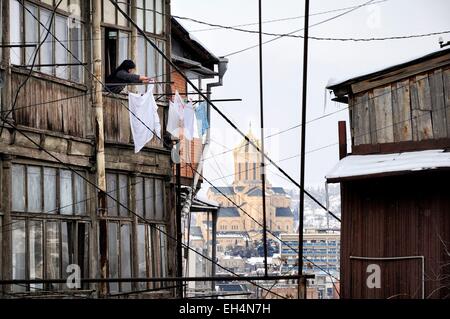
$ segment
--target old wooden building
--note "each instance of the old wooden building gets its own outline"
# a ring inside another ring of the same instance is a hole
[[[109,1],[51,0],[31,1],[3,0],[1,10],[2,43],[0,72],[1,76],[0,197],[0,279],[63,279],[68,276],[67,265],[74,264],[80,266],[82,278],[100,278],[165,277],[174,276],[176,271],[174,187],[170,149],[155,137],[140,153],[135,154],[130,127],[127,95],[104,92],[103,80],[125,59],[133,59],[137,65],[137,72],[154,78],[160,82],[170,81],[170,66]],[[120,7],[131,16],[160,49],[170,56],[170,0],[132,0],[120,2]],[[113,282],[105,286],[95,283],[83,284],[79,293],[94,297],[103,293],[109,296],[174,297],[173,284],[153,282]],[[64,284],[50,283],[2,285],[0,291],[1,296],[44,294],[72,294]],[[167,111],[166,98],[158,102],[161,123],[165,122]],[[170,93],[170,84],[156,84],[155,94]],[[101,207],[101,197],[102,180],[106,180],[106,207]],[[145,91],[145,86],[127,87],[131,91]]]
[[[350,116],[351,154],[347,154],[347,143],[345,122],[339,124],[341,162],[326,176],[329,183],[341,183],[342,206],[341,253],[341,298],[450,298],[450,194],[447,186],[450,175],[450,49],[438,51],[416,59],[375,72],[330,85],[328,88],[334,92],[337,101],[348,103]]]

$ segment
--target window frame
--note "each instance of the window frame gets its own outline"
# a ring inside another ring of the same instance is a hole
[[[11,163],[11,171],[14,166],[20,166],[24,168],[23,188],[24,204],[24,210],[22,211],[14,209],[14,205],[13,200],[11,200],[10,207],[11,215],[15,215],[33,217],[39,216],[44,217],[51,216],[51,218],[89,218],[89,203],[91,199],[88,197],[89,191],[89,186],[87,182],[85,183],[83,200],[79,201],[84,203],[84,210],[82,214],[77,211],[78,201],[78,194],[76,190],[76,179],[81,177],[65,167],[44,163],[46,164],[22,161],[15,161]],[[41,207],[39,212],[34,212],[29,210],[28,199],[28,171],[29,167],[35,167],[39,168],[40,172]],[[56,169],[55,180],[55,199],[56,209],[49,211],[45,211],[45,198],[44,189],[45,177],[45,169]],[[72,191],[70,204],[72,211],[70,214],[65,214],[61,212],[65,207],[61,207],[61,171],[69,171],[71,175],[71,183]],[[88,173],[85,169],[73,168],[77,172],[81,174],[86,178]],[[14,191],[12,178],[10,182],[11,190]]]
[[[50,17],[56,4],[54,0],[52,6],[44,2],[35,0],[24,0],[24,6],[30,5],[36,7],[36,21],[18,0],[11,1],[17,1],[19,9],[20,15],[18,22],[20,24],[19,29],[21,31],[20,38],[20,43],[26,43],[25,33],[26,25],[26,17],[28,16],[35,22],[37,29],[37,34],[38,44],[42,40],[41,35],[45,38],[47,31],[41,24],[41,11],[44,10],[50,11]],[[33,72],[39,72],[57,79],[83,85],[85,84],[85,78],[83,65],[77,66],[63,66],[65,72],[67,77],[58,76],[56,67],[35,67]],[[80,31],[81,39],[77,41],[76,46],[81,46],[81,56],[77,58],[83,62],[86,62],[85,41],[87,41],[85,34],[86,30],[86,21],[82,14],[79,18],[81,33]],[[67,23],[72,13],[59,8],[55,12],[51,26],[51,33],[56,34],[55,26],[57,17],[63,17]],[[56,64],[57,59],[56,54],[56,48],[59,44],[50,33],[47,38],[51,43],[51,51],[52,59],[51,64]],[[28,48],[21,47],[13,49],[20,52],[20,65],[14,64],[10,61],[12,66],[19,66],[27,65],[28,58],[26,54]],[[67,26],[67,41],[65,45],[73,54],[74,49],[72,46],[72,34]],[[66,63],[75,63],[74,58],[66,49],[62,48],[66,55]],[[42,64],[42,55],[39,53],[36,59],[36,64]],[[78,76],[78,80],[74,80],[74,68],[79,68]],[[85,1],[80,1],[81,9],[84,13]],[[70,0],[67,0],[68,8],[70,5]],[[12,23],[10,21],[10,30]],[[33,60],[31,57],[30,64]],[[45,71],[46,70],[51,70],[51,72]],[[31,68],[23,68],[28,70]]]

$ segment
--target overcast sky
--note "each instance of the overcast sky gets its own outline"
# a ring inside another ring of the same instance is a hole
[[[331,78],[345,78],[399,63],[439,49],[438,36],[414,39],[368,42],[346,42],[310,40],[308,90],[307,121],[343,109],[347,106],[332,102],[329,94],[325,97],[325,87]],[[310,36],[344,38],[361,38],[410,35],[450,30],[450,0],[388,0],[382,3],[364,7],[336,19],[310,29]],[[264,46],[264,92],[266,136],[300,123],[303,40],[295,38],[282,38]],[[224,80],[224,86],[213,90],[213,98],[243,98],[242,102],[217,103],[216,105],[246,133],[251,121],[254,134],[260,135],[259,100],[259,75],[258,48],[229,57],[229,67]],[[224,25],[235,25],[258,22],[258,0],[172,0],[172,14]],[[226,30],[192,32],[207,48],[219,57],[258,43],[258,35]],[[336,114],[308,124],[306,150],[311,151],[337,142],[337,121],[349,119],[347,109]],[[338,146],[334,145],[306,154],[306,186],[323,185],[325,176],[338,161]],[[266,150],[275,161],[298,155],[300,151],[300,128],[266,139]],[[219,154],[237,145],[242,138],[236,133],[213,110],[211,153]],[[304,1],[294,0],[263,0],[263,19],[268,20],[299,16],[304,14]],[[224,180],[216,179],[233,173],[232,152],[207,160],[204,175],[218,185],[230,184],[234,177],[229,177]],[[310,6],[310,14],[358,5],[368,0],[313,0]],[[275,33],[287,33],[303,27],[303,19],[263,24],[263,31]],[[295,179],[299,180],[299,157],[279,162],[281,166]],[[280,177],[274,168],[269,168],[268,178],[273,185],[294,188],[292,184]],[[310,25],[337,15],[344,11],[311,16]],[[208,26],[180,20],[186,28],[193,31],[206,28]],[[257,31],[258,25],[243,27]],[[450,40],[450,35],[443,35],[445,41]],[[263,40],[270,40],[272,36],[265,36]]]

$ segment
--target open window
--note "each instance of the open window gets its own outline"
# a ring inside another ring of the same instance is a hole
[[[124,60],[129,59],[129,33],[112,28],[107,27],[104,31],[105,33],[104,40],[105,38],[104,49],[104,70],[105,78],[111,74]]]

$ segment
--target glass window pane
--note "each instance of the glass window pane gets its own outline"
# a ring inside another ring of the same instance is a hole
[[[85,223],[78,223],[78,234],[77,238],[78,242],[77,249],[78,247],[77,256],[77,263],[81,269],[81,278],[89,278],[89,224]]]
[[[72,27],[70,30],[70,37],[71,35],[70,44],[70,49],[73,54],[74,55],[70,55],[71,59],[71,63],[75,64],[79,64],[80,62],[84,62],[83,53],[83,48],[84,44],[83,37],[83,29],[81,24],[77,24],[76,27]],[[75,82],[83,82],[82,76],[83,72],[83,65],[71,66],[71,80]]]
[[[143,0],[136,0],[137,12],[137,24],[142,30],[144,27],[144,12],[143,8],[144,8]]]
[[[106,173],[107,185],[107,192],[109,196],[107,196],[107,203],[108,215],[111,216],[118,216],[117,207],[118,206],[116,201],[118,196],[117,195],[117,174],[112,174],[108,173],[107,175]]]
[[[128,26],[128,21],[124,15],[120,12],[117,9],[117,24],[121,26]],[[119,7],[126,13],[128,13],[128,7],[126,3],[122,3],[127,1],[123,0],[121,1],[117,1],[121,3],[119,3]]]
[[[164,196],[163,181],[158,179],[155,179],[155,206],[156,210],[155,219],[162,221],[164,218]]]
[[[75,184],[75,197],[76,195],[75,202],[76,202],[75,207],[75,214],[78,215],[85,215],[86,213],[86,201],[87,197],[86,190],[86,183],[84,179],[80,176],[78,174],[74,174]],[[83,176],[86,176],[81,172],[77,172]]]
[[[158,34],[162,34],[164,31],[164,23],[165,19],[163,18],[166,17],[162,14],[164,14],[163,1],[165,0],[156,0],[156,6],[155,11],[156,9],[155,18],[155,33]]]
[[[160,246],[161,266],[161,276],[166,278],[167,274],[167,243],[166,228],[163,224],[159,226],[160,232]]]
[[[121,252],[120,250],[121,257],[121,278],[131,278],[131,233],[131,229],[130,224],[121,224]],[[131,291],[131,282],[121,283],[121,291]]]
[[[22,17],[21,10],[21,6],[17,0],[12,0],[10,4],[10,17],[16,17],[16,19],[10,19],[10,40],[11,44],[22,44],[22,40],[21,35],[22,35],[21,26]],[[22,64],[21,59],[22,54],[21,53],[21,48],[11,48],[11,64],[18,65]]]
[[[46,243],[46,271],[48,279],[59,279],[61,275],[60,274],[60,264],[59,241],[59,222],[48,222],[46,225],[46,236],[47,234]],[[51,289],[58,289],[59,285],[54,283],[49,285]]]
[[[13,165],[12,168],[12,210],[15,211],[21,211],[21,212],[25,211],[25,166],[21,165]]]
[[[119,266],[118,262],[119,254],[119,245],[117,233],[118,231],[118,223],[108,223],[108,238],[109,236],[108,245],[108,251],[109,273],[110,278],[119,278]],[[110,292],[118,292],[118,283],[110,283]]]
[[[138,36],[137,41],[137,70],[136,70],[138,74],[145,74],[146,70],[146,45],[145,41],[146,41],[142,36]]]
[[[68,29],[67,18],[62,16],[56,15],[55,22],[55,34],[56,38],[60,40],[60,42],[65,45],[63,46],[59,43],[55,43],[55,55],[56,57],[55,62],[58,64],[68,64],[68,51],[63,47],[66,46],[67,48],[68,34]],[[68,66],[60,66],[55,68],[55,72],[56,76],[64,79],[68,79]]]
[[[138,267],[138,277],[142,278],[147,277],[147,267],[146,248],[146,244],[145,235],[146,225],[140,224],[137,227],[137,238]],[[139,285],[140,289],[144,289],[147,287],[147,283],[143,282],[142,281]]]
[[[38,43],[38,26],[37,21],[34,17],[38,17],[36,6],[31,5],[26,3],[26,8],[29,9],[24,11],[25,15],[25,42],[28,43],[34,43],[32,44]],[[31,65],[35,56],[36,48],[38,47],[26,47],[25,50],[25,64]],[[39,60],[36,58],[36,64],[39,64]]]
[[[143,192],[144,186],[144,180],[141,176],[136,178],[135,187],[135,211],[138,215],[139,216],[144,217],[144,196]]]
[[[44,168],[44,213],[53,214],[57,214],[56,193],[56,169],[52,168]]]
[[[40,53],[40,64],[53,64],[53,51],[52,47],[53,39],[51,35],[48,35],[45,41],[42,45],[39,51]],[[51,27],[51,12],[48,10],[40,9],[40,21],[46,28],[44,28],[41,24],[40,29],[40,42],[44,39],[47,33],[46,29]],[[53,74],[53,67],[41,67],[41,72],[48,74]]]
[[[63,278],[67,278],[68,275],[66,271],[68,265],[75,263],[74,248],[74,227],[75,225],[71,222],[62,222],[61,227],[62,251],[62,262]]]
[[[154,205],[154,180],[150,178],[146,178],[145,181],[145,214],[146,218],[153,219],[155,218]]]
[[[119,177],[119,196],[120,204],[121,204],[119,208],[120,214],[120,216],[129,216],[129,211],[125,207],[129,207],[128,200],[129,195],[128,188],[128,176],[126,175],[120,174]]]
[[[129,38],[128,33],[122,32],[120,32],[119,35],[119,50],[118,65],[120,65],[123,61],[128,59],[129,53]]]
[[[12,225],[12,279],[26,279],[26,270],[25,249],[26,245],[25,240],[25,221],[15,221]],[[24,291],[27,289],[22,285],[16,285],[12,287],[14,291]]]
[[[149,32],[154,33],[154,6],[153,1],[155,0],[146,0],[145,3],[145,9],[146,7],[145,16],[145,31]]]
[[[153,256],[154,256],[152,248],[153,240],[152,233],[150,225],[146,225],[147,234],[147,256],[148,272],[149,276],[153,276],[156,277],[154,274],[153,260],[154,260]],[[151,288],[155,287],[155,283],[150,283]]]
[[[43,226],[42,222],[38,221],[29,221],[29,226],[29,279],[43,279],[44,260],[43,253]],[[30,287],[31,291],[43,289],[43,284],[31,284]]]
[[[61,214],[68,215],[73,214],[73,199],[72,176],[72,172],[69,170],[60,170],[60,210]]]
[[[103,21],[106,23],[115,24],[116,20],[115,18],[116,10],[113,4],[108,0],[107,1],[103,1]]]
[[[28,207],[28,212],[42,212],[42,199],[41,168],[33,166],[27,166],[27,185]]]
[[[155,54],[157,53],[155,49],[151,46],[151,44],[147,42],[147,76],[152,77],[152,78],[158,76],[156,69],[156,56]]]

